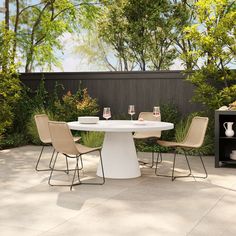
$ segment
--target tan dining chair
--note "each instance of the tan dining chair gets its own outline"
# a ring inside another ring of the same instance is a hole
[[[161,131],[150,131],[148,132],[136,132],[133,134],[133,138],[138,140],[142,140],[159,139],[161,136]],[[139,115],[138,119],[142,118],[145,121],[161,121],[161,116],[157,117],[158,118],[154,117],[152,112],[141,112]],[[152,162],[150,166],[151,169],[153,167],[155,162],[154,157],[154,151],[152,151]],[[149,164],[147,163],[140,161],[141,164]],[[162,161],[162,157],[160,153],[160,155]]]
[[[76,185],[84,184],[88,184],[101,185],[105,183],[105,179],[101,151],[101,147],[93,148],[91,148],[81,144],[75,142],[72,135],[68,125],[66,122],[62,122],[50,121],[48,122],[52,143],[52,144],[56,152],[56,155],[53,163],[52,168],[48,182],[50,186],[70,186],[70,190],[72,190],[72,187]],[[78,162],[84,155],[98,150],[100,159],[102,174],[102,182],[98,182],[94,183],[90,182],[85,182],[80,180],[80,170]],[[74,173],[73,177],[72,182],[70,185],[66,184],[52,184],[51,181],[53,173],[58,156],[59,152],[60,153],[69,158],[72,158],[76,160],[76,164],[74,169]],[[76,174],[77,173],[78,182],[74,183]]]
[[[175,142],[160,140],[157,141],[158,144],[165,147],[169,147],[174,148],[174,157],[172,171],[172,176],[160,174],[157,173],[158,160],[156,163],[155,174],[158,176],[171,177],[172,182],[175,178],[189,177],[188,176],[192,175],[192,171],[190,165],[187,155],[187,152],[194,149],[198,150],[203,144],[209,120],[208,117],[201,117],[197,116],[192,119],[190,126],[186,135],[183,141],[181,142]],[[187,164],[189,169],[189,173],[188,175],[180,176],[174,176],[176,157],[176,150],[177,148],[182,149],[184,153]],[[206,175],[202,177],[200,176],[193,176],[196,178],[207,178],[208,174],[205,167],[202,157],[201,153],[198,151],[199,155],[205,174]],[[159,154],[158,157],[159,159]]]
[[[45,146],[50,146],[52,145],[51,138],[48,125],[49,119],[47,115],[45,114],[38,114],[34,116],[34,117],[37,129],[40,140],[42,143],[42,148],[39,155],[37,162],[35,167],[36,171],[47,171],[51,170],[51,165],[55,151],[53,148],[53,151],[49,164],[49,168],[47,169],[39,169],[39,165]],[[80,137],[74,137],[75,142],[80,140]],[[68,161],[66,158],[67,165],[68,167]]]

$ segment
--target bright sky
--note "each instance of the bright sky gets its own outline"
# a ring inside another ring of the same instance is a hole
[[[85,57],[81,57],[78,52],[77,54],[74,49],[77,45],[78,47],[78,41],[74,40],[72,35],[70,34],[65,34],[61,39],[65,49],[63,54],[58,53],[60,54],[57,55],[61,58],[62,62],[63,71],[65,72],[86,71],[104,71],[104,69],[100,68],[97,66],[93,64],[89,64],[88,59],[87,61]],[[176,60],[174,64],[175,65],[172,65],[170,69],[173,70],[180,70],[184,68],[181,66],[181,62],[182,61]],[[53,67],[53,71],[58,71],[58,72],[62,71],[61,68],[55,67]]]

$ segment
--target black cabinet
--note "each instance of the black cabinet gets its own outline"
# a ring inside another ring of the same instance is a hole
[[[217,110],[216,112],[215,110],[215,167],[225,166],[230,165],[236,167],[236,160],[234,160],[230,159],[230,155],[232,151],[232,150],[236,150],[236,111],[221,111]],[[224,122],[234,122],[233,127],[234,132],[234,136],[232,137],[227,137],[225,134],[225,129],[223,126]]]

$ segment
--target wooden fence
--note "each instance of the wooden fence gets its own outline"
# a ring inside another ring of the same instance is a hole
[[[113,115],[126,114],[127,110],[129,104],[135,104],[137,114],[141,111],[152,111],[153,106],[156,106],[167,103],[173,103],[177,105],[181,113],[185,115],[192,112],[201,110],[201,106],[198,104],[190,102],[193,95],[194,89],[193,85],[189,82],[186,81],[182,71],[161,71],[159,72],[68,72],[36,73],[22,73],[20,76],[22,82],[33,89],[37,89],[41,79],[44,78],[46,88],[49,93],[53,91],[56,82],[63,85],[65,89],[64,94],[68,91],[74,92],[78,90],[80,83],[84,88],[88,88],[88,91],[91,97],[99,99],[97,100],[101,108],[107,106],[111,107],[112,113]]]

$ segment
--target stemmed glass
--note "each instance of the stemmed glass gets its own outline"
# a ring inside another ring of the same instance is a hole
[[[160,107],[156,106],[153,108],[153,116],[156,118],[160,117]]]
[[[104,107],[103,112],[103,119],[104,117],[107,121],[110,117],[111,119],[111,112],[110,107]]]
[[[135,114],[135,106],[133,105],[129,105],[128,110],[128,114],[132,115],[131,116],[131,120],[133,120],[132,116]]]

